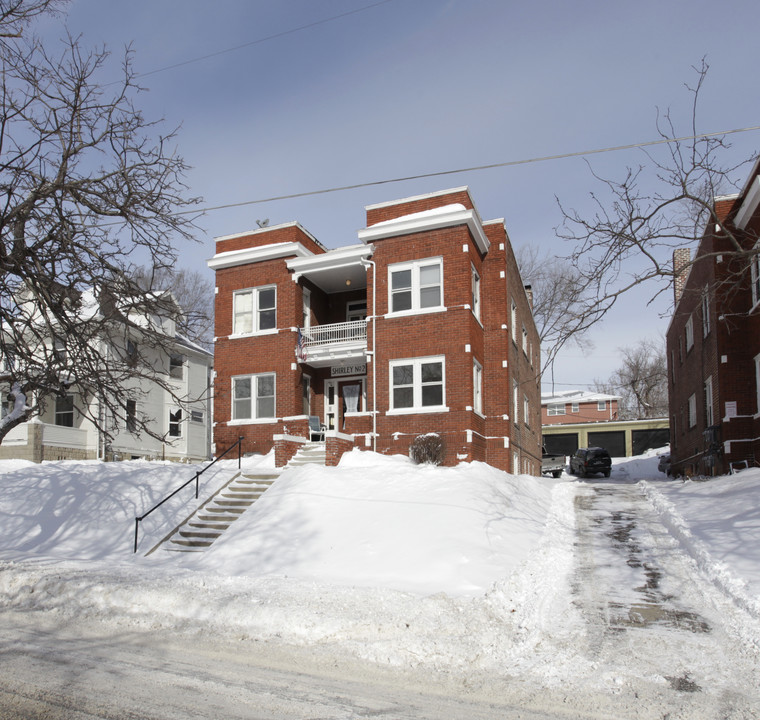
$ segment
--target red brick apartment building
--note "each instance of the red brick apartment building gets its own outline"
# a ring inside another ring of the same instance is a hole
[[[760,166],[756,164],[742,193],[715,199],[715,209],[718,222],[709,224],[701,239],[692,263],[689,249],[677,249],[674,254],[675,311],[666,336],[668,362],[672,468],[675,473],[690,475],[713,475],[729,472],[732,465],[755,465],[760,457],[760,274],[758,266],[760,227]],[[736,253],[736,241],[745,254]]]
[[[414,437],[435,432],[445,440],[445,464],[481,460],[506,471],[540,475],[540,346],[528,295],[521,280],[503,220],[482,222],[466,186],[366,207],[367,226],[358,233],[359,244],[328,250],[297,222],[217,238],[215,255],[208,264],[216,273],[215,404],[214,442],[218,453],[243,436],[244,451],[267,452],[274,446],[277,465],[284,465],[310,439],[309,418],[316,416],[325,427],[326,463],[335,465],[343,452],[356,447],[388,454],[406,454]]]
[[[542,425],[552,425],[591,422],[610,422],[618,419],[618,406],[619,396],[586,391],[572,390],[541,395],[542,413]]]

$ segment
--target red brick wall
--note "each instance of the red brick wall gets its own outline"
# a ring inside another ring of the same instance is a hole
[[[565,415],[548,415],[547,406],[542,406],[542,425],[552,425],[576,423],[581,422],[608,422],[612,420],[618,419],[618,400],[606,400],[606,410],[598,410],[598,405],[596,401],[592,402],[584,402],[578,403],[579,407],[578,412],[572,412],[571,405],[571,401],[565,402]],[[559,402],[556,404],[563,404]]]
[[[472,200],[467,190],[463,189],[455,192],[413,199],[403,202],[401,201],[381,206],[370,206],[366,209],[367,223],[368,227],[384,221],[457,203],[461,204],[467,209],[473,209]]]

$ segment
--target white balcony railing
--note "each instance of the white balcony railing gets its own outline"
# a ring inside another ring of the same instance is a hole
[[[367,342],[367,324],[365,320],[353,321],[333,324],[313,326],[300,329],[303,347],[306,350],[343,343]]]

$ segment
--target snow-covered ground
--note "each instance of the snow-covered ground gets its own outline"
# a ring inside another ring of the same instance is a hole
[[[355,451],[345,456],[338,468],[309,467],[286,470],[266,494],[204,553],[148,552],[196,506],[192,484],[140,524],[139,553],[133,554],[135,518],[195,473],[193,466],[136,461],[114,464],[92,462],[0,463],[0,609],[52,611],[64,620],[93,619],[122,628],[204,632],[231,639],[249,638],[381,664],[386,667],[472,677],[509,674],[549,688],[579,684],[616,693],[621,672],[598,666],[600,659],[579,661],[578,638],[585,633],[589,605],[578,592],[578,512],[585,504],[591,533],[608,498],[591,508],[588,484],[567,476],[559,479],[511,476],[477,462],[447,469],[412,465],[408,459]],[[708,481],[673,481],[658,473],[656,452],[645,457],[616,460],[608,487],[624,486],[666,530],[669,554],[678,553],[700,589],[690,594],[715,596],[716,615],[731,615],[731,633],[752,668],[760,656],[760,468]],[[223,462],[203,476],[200,496],[203,500],[235,475],[237,462]],[[245,472],[273,470],[272,456],[243,460]],[[649,542],[640,531],[631,530],[639,546]],[[610,542],[599,534],[599,547]]]

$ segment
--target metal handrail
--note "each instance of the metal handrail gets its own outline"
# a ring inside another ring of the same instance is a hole
[[[367,335],[367,324],[365,320],[359,320],[300,328],[304,347],[309,348],[351,341],[366,341]]]
[[[241,469],[242,446],[243,436],[239,436],[238,440],[201,470],[196,473],[194,477],[190,479],[141,516],[135,518],[134,554],[137,552],[138,540],[139,523],[145,518],[188,485],[195,480],[196,484],[195,493],[195,498],[198,499],[199,495],[199,476],[230,452],[233,448],[238,447],[238,469]]]

